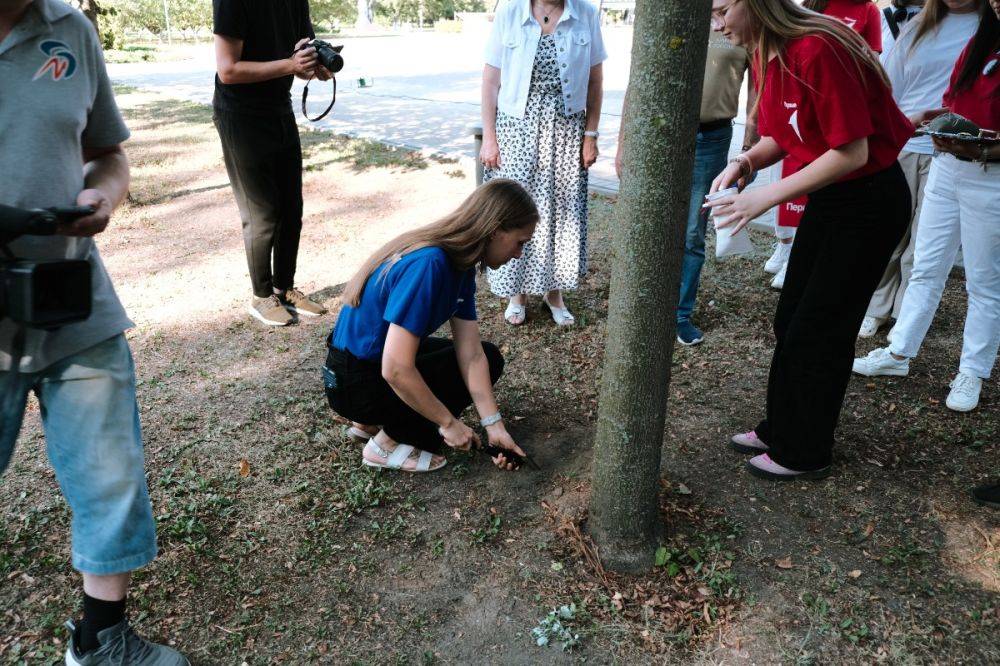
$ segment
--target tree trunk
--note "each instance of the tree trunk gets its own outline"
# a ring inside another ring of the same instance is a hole
[[[372,27],[372,18],[370,0],[357,0],[356,4],[357,10],[356,29],[361,30],[370,30]]]
[[[78,0],[79,9],[90,21],[93,25],[96,31],[100,36],[98,17],[100,10],[97,0]]]
[[[614,256],[610,289],[606,353],[597,426],[589,527],[604,565],[614,571],[635,572],[651,569],[657,544],[658,504],[661,453],[675,329],[675,319],[707,45],[711,3],[707,0],[641,0],[637,1],[630,81],[624,120],[624,171],[615,213]]]

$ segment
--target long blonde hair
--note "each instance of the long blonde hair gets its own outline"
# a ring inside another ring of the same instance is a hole
[[[781,71],[789,71],[784,56],[784,47],[791,40],[814,35],[839,45],[847,52],[860,78],[864,82],[864,68],[869,69],[876,73],[886,86],[890,86],[889,80],[875,53],[857,33],[840,21],[801,7],[791,0],[742,0],[748,10],[748,19],[755,44],[750,48],[754,51],[754,62],[756,71],[759,75],[756,80],[757,102],[759,106],[768,66],[768,54],[774,51]]]
[[[369,257],[347,284],[341,297],[342,303],[355,307],[359,305],[366,283],[379,266],[387,262],[386,270],[404,254],[426,247],[436,246],[444,250],[452,264],[457,270],[468,270],[481,262],[491,238],[495,232],[522,229],[537,222],[539,217],[535,204],[523,187],[515,181],[507,179],[494,179],[475,189],[456,210],[434,223],[403,233],[385,244]]]
[[[914,36],[909,48],[911,52],[923,38],[930,32],[937,29],[940,24],[950,12],[948,6],[941,0],[929,0],[924,6],[917,16],[918,22]],[[976,7],[977,11],[982,9],[983,0],[976,0]]]

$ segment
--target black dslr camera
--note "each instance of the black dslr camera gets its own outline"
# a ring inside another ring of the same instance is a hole
[[[340,54],[344,45],[335,46],[323,40],[315,38],[299,47],[296,51],[311,47],[315,49],[319,63],[331,73],[332,91],[332,98],[330,104],[323,113],[313,119],[309,117],[306,107],[308,92],[308,81],[303,90],[301,106],[303,115],[311,121],[315,122],[324,118],[332,109],[335,103],[337,86],[336,81],[336,74],[344,68],[344,59]]]
[[[87,319],[91,312],[91,266],[85,260],[53,260],[43,261],[21,260],[15,257],[6,244],[22,235],[54,235],[59,226],[94,213],[94,209],[89,207],[72,207],[29,210],[0,205],[0,318],[9,318],[18,324],[34,328],[51,329]]]

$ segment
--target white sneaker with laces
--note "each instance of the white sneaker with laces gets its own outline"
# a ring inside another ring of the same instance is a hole
[[[871,351],[867,356],[855,359],[853,363],[853,372],[860,375],[872,377],[877,376],[907,376],[909,369],[909,359],[897,360],[891,354],[888,348],[878,348]]]
[[[783,265],[787,262],[791,251],[792,243],[787,243],[777,242],[774,246],[774,251],[764,265],[765,272],[772,274],[776,274],[781,270]]]
[[[774,289],[779,290],[783,289],[786,273],[787,266],[787,262],[785,262],[775,276],[771,282],[770,287]]]
[[[874,336],[885,320],[871,316],[865,316],[865,317],[859,330],[858,337],[861,338],[868,338]]]
[[[960,371],[950,385],[951,390],[946,400],[946,406],[953,411],[962,412],[967,412],[975,409],[978,405],[982,382],[980,378]]]

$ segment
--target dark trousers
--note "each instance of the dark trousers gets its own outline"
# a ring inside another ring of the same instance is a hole
[[[834,435],[850,376],[855,352],[856,337],[869,302],[892,253],[906,229],[911,209],[910,192],[898,163],[880,173],[847,182],[835,183],[811,194],[796,236],[773,323],[776,342],[768,381],[766,418],[756,429],[757,436],[768,445],[771,459],[788,468],[809,472],[831,464]]]
[[[343,417],[360,423],[381,426],[392,439],[433,453],[442,452],[444,445],[436,424],[428,420],[406,404],[383,378],[381,372],[381,360],[360,360],[348,352],[330,348],[326,365],[336,376],[336,388],[326,387],[327,398],[332,409]],[[415,362],[416,368],[434,394],[456,418],[473,402],[460,372],[453,342],[443,338],[427,338],[420,343]],[[498,348],[489,342],[482,342],[483,348],[488,361],[491,381],[494,385],[503,373],[504,359]]]
[[[270,296],[275,288],[283,290],[293,287],[302,221],[302,161],[300,140],[294,115],[256,116],[215,109],[213,119],[221,140],[225,164],[241,216],[246,255],[254,294],[259,297]]]

